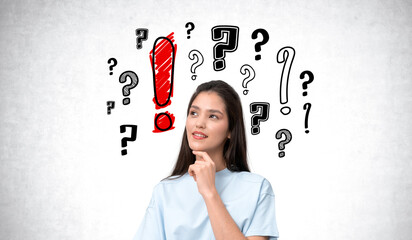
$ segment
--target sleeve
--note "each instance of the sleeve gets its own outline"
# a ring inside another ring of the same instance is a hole
[[[163,220],[163,215],[160,207],[159,206],[159,201],[156,194],[156,188],[154,188],[152,196],[149,205],[146,210],[145,216],[144,217],[137,232],[132,240],[144,240],[148,239],[153,240],[166,240],[164,229]]]
[[[262,183],[261,188],[258,199],[253,216],[250,222],[249,226],[245,232],[245,237],[252,236],[269,236],[269,240],[276,240],[279,236],[276,220],[275,211],[275,195],[269,182],[265,178]]]

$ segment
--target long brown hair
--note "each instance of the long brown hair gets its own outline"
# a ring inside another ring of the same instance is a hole
[[[226,166],[230,171],[246,171],[250,172],[246,157],[247,152],[244,120],[243,119],[243,113],[241,103],[239,96],[231,86],[225,82],[220,80],[209,81],[198,86],[191,98],[188,105],[187,112],[187,116],[193,102],[199,93],[208,91],[217,93],[223,100],[225,104],[225,108],[228,115],[229,127],[229,131],[231,134],[231,138],[226,140],[224,147],[223,154]],[[172,176],[183,176],[188,170],[189,166],[195,162],[195,155],[192,154],[187,138],[187,132],[185,127],[180,150],[176,163],[172,172],[168,178]]]

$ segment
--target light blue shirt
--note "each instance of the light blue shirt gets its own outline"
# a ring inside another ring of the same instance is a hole
[[[204,200],[198,191],[197,185],[193,178],[187,173],[180,178],[164,180],[159,183],[154,187],[152,197],[142,222],[133,240],[213,240],[215,239]],[[275,215],[275,197],[271,185],[266,179],[259,175],[248,172],[232,172],[226,168],[216,173],[215,178],[215,186],[227,210],[241,231],[246,237],[251,236],[269,236],[271,240],[278,238],[278,232]]]

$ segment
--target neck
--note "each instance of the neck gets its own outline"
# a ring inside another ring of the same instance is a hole
[[[208,153],[211,159],[214,161],[216,169],[216,172],[220,171],[226,168],[226,164],[223,155],[223,151],[214,153]]]
[[[222,152],[218,153],[207,152],[207,153],[212,160],[215,164],[216,170],[216,172],[220,171],[226,168],[226,164],[224,160],[223,154]],[[196,158],[197,160],[197,155]]]

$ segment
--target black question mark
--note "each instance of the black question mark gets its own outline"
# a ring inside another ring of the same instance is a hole
[[[260,125],[259,127],[260,122],[268,121],[269,115],[270,104],[266,102],[254,102],[250,104],[250,112],[252,113],[256,113],[260,112],[257,110],[261,109],[260,114],[256,114],[251,117],[251,124],[252,126],[251,131],[252,135],[256,135],[260,133]]]
[[[107,101],[107,114],[110,115],[111,113],[111,109],[114,109],[115,107],[115,101]]]
[[[149,30],[145,28],[139,28],[135,30],[136,36],[137,36],[136,39],[136,44],[137,42],[136,47],[138,49],[142,49],[142,41],[144,41],[148,39],[148,36]]]
[[[261,50],[261,46],[267,43],[269,39],[269,35],[267,31],[264,29],[258,28],[260,29],[256,29],[252,34],[252,39],[256,39],[258,37],[258,33],[260,33],[262,35],[263,39],[261,42],[257,42],[255,45],[255,50],[256,52],[260,52]],[[255,57],[255,60],[259,60],[261,59],[261,55],[259,54],[258,53]]]
[[[111,64],[109,68],[110,72],[110,76],[111,75],[113,74],[112,70],[113,72],[113,68],[117,65],[117,60],[115,58],[111,58],[108,60],[108,64]],[[110,63],[113,61],[113,64]]]
[[[307,85],[313,82],[314,78],[314,76],[312,72],[307,70],[305,71],[303,71],[300,75],[300,79],[302,79],[302,81],[305,77],[305,75],[308,75],[309,76],[309,80],[308,81],[304,81],[302,85],[303,89],[305,90],[307,89]],[[303,96],[307,96],[307,92],[305,91],[303,92]]]
[[[217,41],[222,40],[226,33],[227,39],[226,37],[226,42],[220,42],[215,45],[213,51],[214,61],[213,63],[215,71],[219,71],[224,70],[226,66],[225,61],[226,52],[232,52],[236,51],[238,46],[239,32],[239,27],[235,26],[219,25],[221,26],[216,26],[212,28],[212,40]]]
[[[194,30],[195,27],[194,23],[190,22],[188,22],[188,24],[187,22],[185,26],[186,28],[190,27],[187,31],[187,35],[188,33],[187,39],[190,39],[190,33],[193,29]]]
[[[132,137],[126,137],[122,138],[121,143],[122,148],[127,147],[127,143],[128,141],[132,141],[132,142],[136,140],[137,132],[137,126],[135,125],[121,125],[120,128],[120,133],[124,133],[126,130],[126,128],[131,128],[132,131],[131,136]],[[121,152],[121,155],[127,155],[127,149],[123,149]]]

